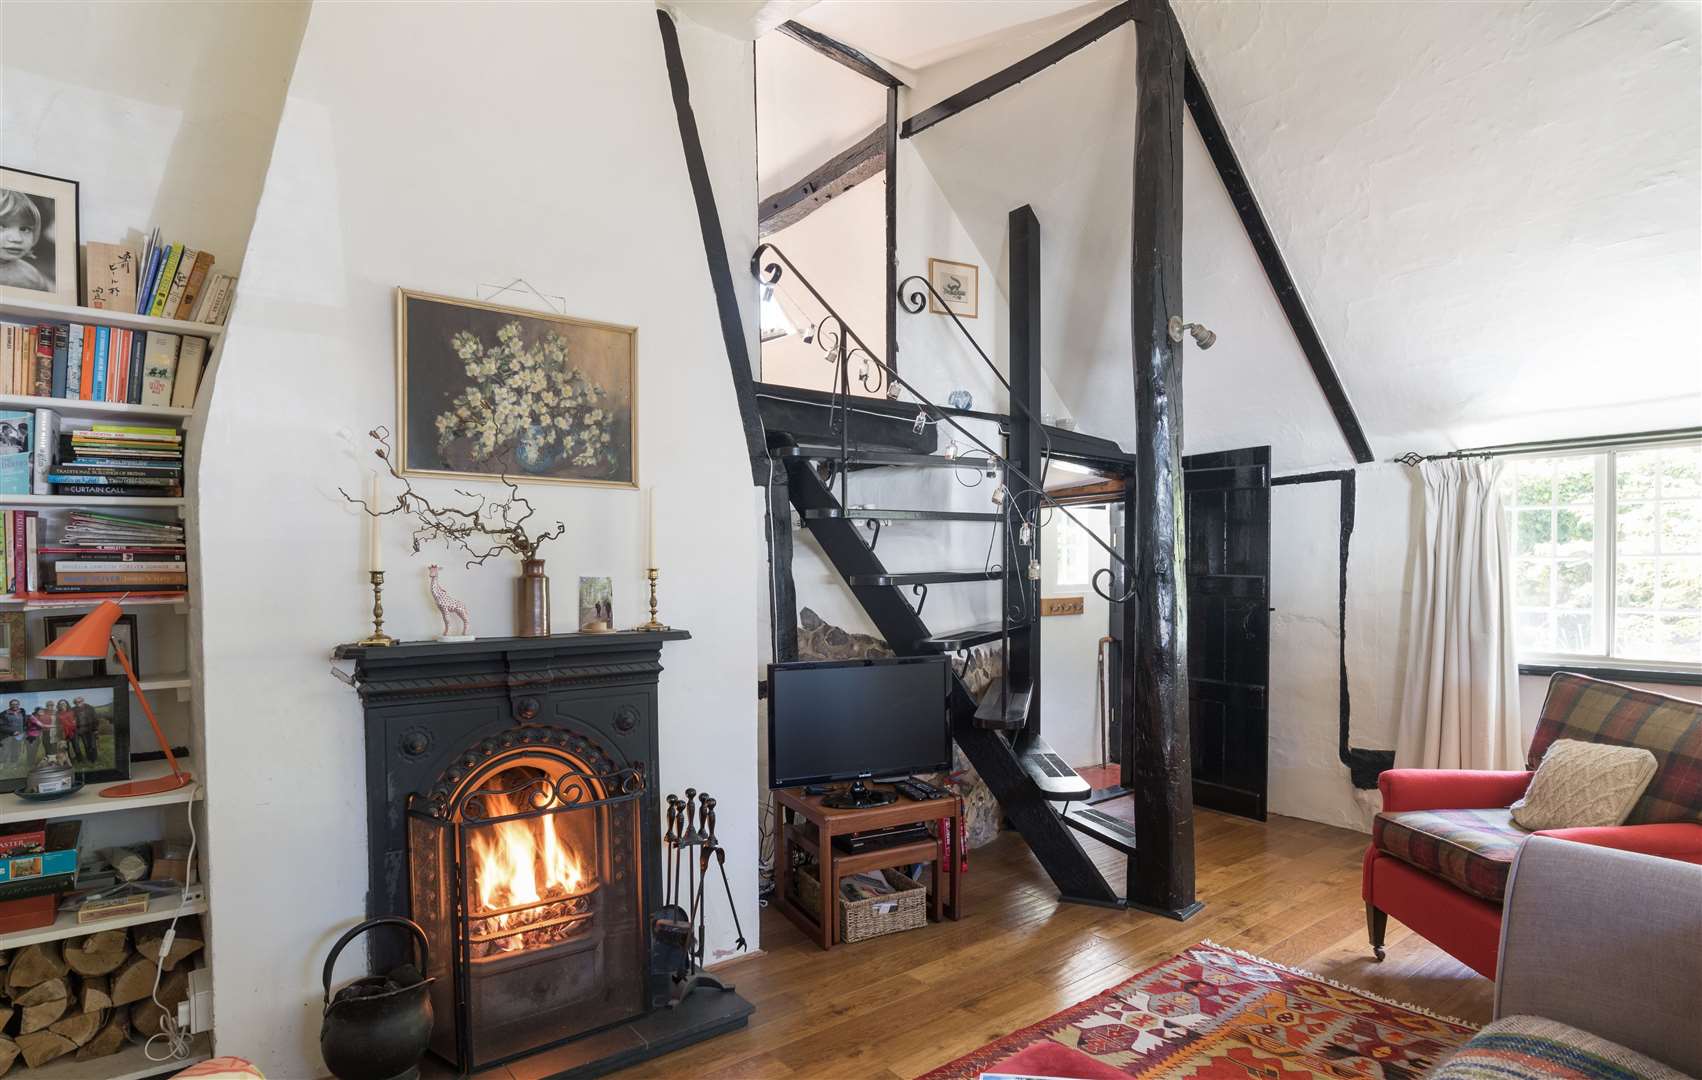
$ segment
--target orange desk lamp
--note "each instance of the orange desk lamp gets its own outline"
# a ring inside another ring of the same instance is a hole
[[[100,796],[120,798],[157,794],[181,788],[192,782],[192,775],[182,770],[141,687],[128,657],[112,636],[113,627],[123,611],[118,603],[107,599],[37,654],[42,659],[103,661],[111,654],[116,654],[171,769],[171,774],[154,779],[110,785],[100,792]]]

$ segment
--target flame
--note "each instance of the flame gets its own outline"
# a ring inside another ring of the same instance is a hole
[[[504,822],[471,831],[470,846],[474,868],[474,888],[482,910],[493,911],[526,906],[574,894],[587,882],[576,852],[556,831],[555,814],[536,818]],[[486,794],[486,815],[497,818],[532,808],[518,805],[508,795]]]

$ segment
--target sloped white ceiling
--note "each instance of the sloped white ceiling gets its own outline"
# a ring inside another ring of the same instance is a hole
[[[1698,274],[1702,163],[1697,4],[1340,2],[1224,3],[1178,0],[1176,10],[1197,65],[1378,454],[1702,424],[1702,278]]]

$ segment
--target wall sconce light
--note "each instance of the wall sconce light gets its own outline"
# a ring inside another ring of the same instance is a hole
[[[1178,344],[1182,343],[1184,331],[1188,332],[1193,338],[1198,348],[1203,351],[1212,347],[1217,337],[1216,333],[1197,323],[1186,323],[1178,316],[1171,316],[1168,322],[1168,335],[1173,342]]]

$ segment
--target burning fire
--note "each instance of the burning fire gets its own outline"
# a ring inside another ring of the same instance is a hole
[[[556,833],[555,815],[505,822],[471,831],[470,848],[474,865],[474,887],[482,911],[495,911],[525,907],[572,895],[587,883],[578,857],[571,845]],[[500,817],[534,808],[519,805],[507,795],[484,795],[486,816]],[[506,926],[508,917],[504,916],[497,925]]]

